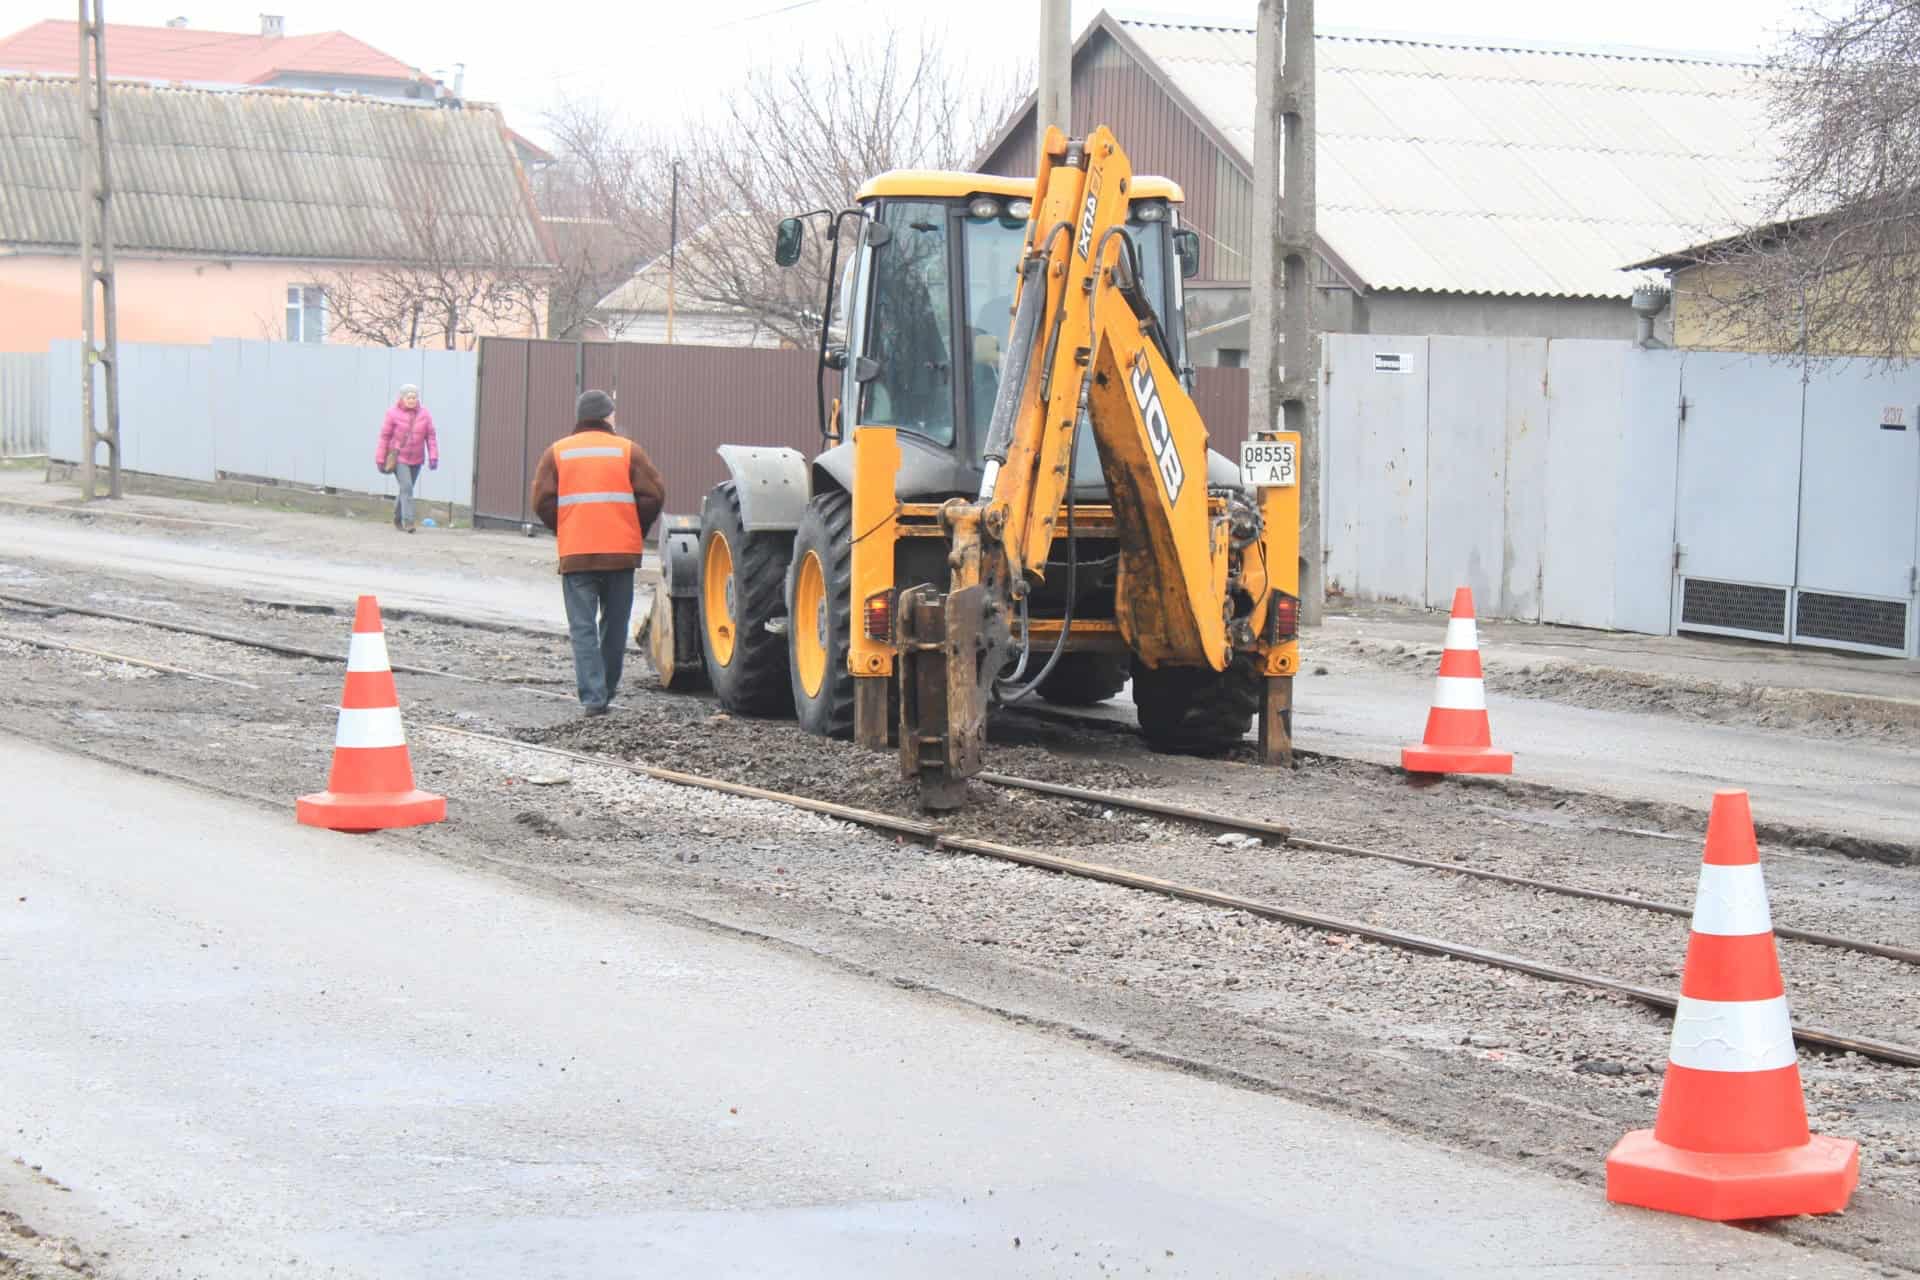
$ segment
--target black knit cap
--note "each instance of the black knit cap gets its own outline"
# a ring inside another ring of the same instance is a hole
[[[576,421],[583,422],[609,419],[615,413],[615,403],[613,397],[603,390],[589,389],[579,396],[576,403]]]

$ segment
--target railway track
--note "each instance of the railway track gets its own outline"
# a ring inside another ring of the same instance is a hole
[[[1675,997],[1649,987],[1548,962],[1118,868],[945,831],[936,823],[748,785],[444,725],[431,725],[430,730],[628,772],[672,784],[775,802],[903,837],[929,847],[970,854],[1254,915],[1312,929],[1362,938],[1403,950],[1442,956],[1616,995],[1671,1013]],[[979,776],[982,783],[1223,832],[1242,834],[1294,848],[1472,879],[1535,893],[1594,901],[1680,919],[1691,918],[1692,908],[1603,890],[1423,858],[1410,853],[1360,847],[1298,834],[1283,824],[1185,805],[989,771]],[[210,639],[271,653],[344,665],[345,656],[271,638],[2,592],[0,601],[49,616],[65,612]],[[1848,1052],[1902,1066],[1920,1066],[1920,1048],[1813,1026],[1799,1026],[1795,1032],[1802,1043],[1831,1052]],[[1779,938],[1920,966],[1920,950],[1777,924]],[[571,700],[568,694],[511,679],[396,662],[396,672],[513,689],[545,698]],[[186,678],[221,679],[140,658],[119,658]],[[41,646],[90,652],[84,647],[54,642]],[[8,636],[32,644],[35,637]],[[94,650],[95,657],[120,657]]]

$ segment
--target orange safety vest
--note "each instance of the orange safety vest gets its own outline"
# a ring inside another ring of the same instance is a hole
[[[554,444],[558,481],[557,527],[558,555],[563,558],[583,555],[642,554],[643,538],[631,482],[631,442],[608,431],[580,431]]]

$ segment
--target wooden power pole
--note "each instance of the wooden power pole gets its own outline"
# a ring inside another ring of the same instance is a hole
[[[1315,254],[1314,0],[1259,0],[1256,41],[1256,133],[1254,151],[1255,222],[1253,247],[1250,424],[1254,430],[1289,430],[1301,434],[1300,598],[1302,623],[1318,624],[1323,618],[1325,597],[1320,484],[1322,450],[1318,427],[1320,340],[1314,323],[1311,269]]]
[[[117,361],[116,295],[114,273],[108,89],[102,0],[79,0],[79,70],[77,85],[88,152],[82,166],[80,218],[80,253],[83,277],[82,312],[83,340],[81,402],[81,483],[84,499],[96,498],[96,448],[103,442],[108,448],[110,498],[122,498]],[[94,399],[96,368],[100,370],[105,393],[106,430],[98,430]],[[104,320],[104,343],[100,343],[96,319],[96,287]]]
[[[1071,134],[1071,33],[1069,0],[1040,0],[1039,74],[1035,119],[1036,169],[1037,173],[1048,127],[1056,125]],[[1035,192],[1036,203],[1043,193]]]

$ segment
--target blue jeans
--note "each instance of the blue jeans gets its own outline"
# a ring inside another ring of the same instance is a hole
[[[612,701],[622,674],[634,590],[635,570],[634,569],[577,572],[561,574],[580,703],[587,708],[603,707]]]
[[[418,467],[398,461],[393,474],[397,483],[395,518],[396,528],[407,528],[415,524],[413,492]]]

